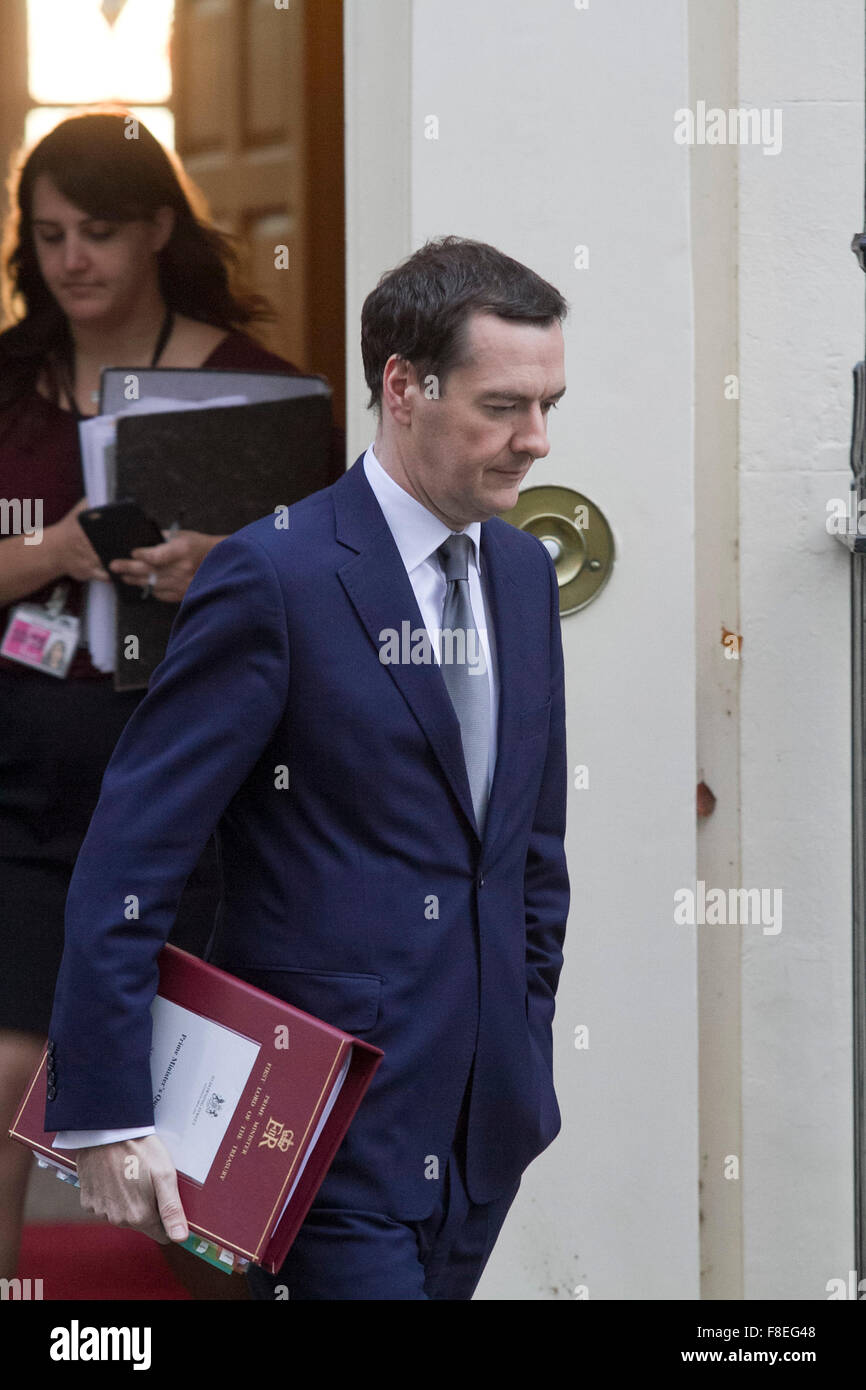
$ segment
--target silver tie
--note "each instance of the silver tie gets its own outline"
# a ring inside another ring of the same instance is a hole
[[[488,777],[490,722],[490,690],[486,659],[475,623],[469,596],[468,565],[472,542],[467,535],[451,535],[437,550],[447,582],[442,618],[441,671],[460,724],[464,757],[479,833],[483,834],[489,792]]]

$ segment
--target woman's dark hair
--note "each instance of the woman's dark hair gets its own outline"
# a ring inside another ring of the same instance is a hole
[[[436,375],[442,393],[447,372],[466,361],[466,324],[472,312],[488,312],[503,318],[547,326],[565,319],[569,307],[561,294],[529,268],[488,244],[448,235],[428,242],[401,264],[385,274],[366,299],[362,310],[361,343],[366,382],[370,390],[369,406],[381,411],[383,369],[394,354],[410,362],[420,377]]]
[[[33,386],[44,366],[57,400],[57,362],[68,354],[71,343],[68,321],[41,275],[33,236],[32,213],[34,183],[39,176],[48,174],[62,195],[92,218],[116,222],[150,218],[159,207],[170,206],[175,214],[173,234],[158,255],[160,293],[173,311],[226,330],[275,316],[266,298],[237,289],[239,259],[233,238],[210,225],[204,201],[179,166],[141,122],[124,109],[101,109],[67,117],[37,144],[9,179],[9,217],[2,252],[3,305],[8,318],[18,321],[0,335],[0,406],[8,404]]]

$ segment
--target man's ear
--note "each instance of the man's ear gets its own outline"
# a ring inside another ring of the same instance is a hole
[[[386,411],[397,424],[406,426],[411,423],[413,394],[418,390],[417,374],[411,363],[395,354],[389,358],[384,369],[382,387],[382,411],[385,415]]]
[[[154,254],[158,254],[163,249],[170,239],[175,225],[175,210],[166,204],[158,209],[153,213],[151,220],[153,228],[152,247]]]

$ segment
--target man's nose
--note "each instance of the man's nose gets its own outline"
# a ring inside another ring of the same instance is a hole
[[[537,403],[532,406],[528,416],[524,418],[512,444],[513,452],[518,453],[525,453],[536,459],[547,457],[550,448],[548,438],[546,417]]]

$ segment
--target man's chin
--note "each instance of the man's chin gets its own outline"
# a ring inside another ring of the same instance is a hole
[[[523,475],[510,480],[504,474],[497,478],[488,474],[488,481],[489,485],[487,491],[491,515],[498,514],[512,509],[517,503]]]

